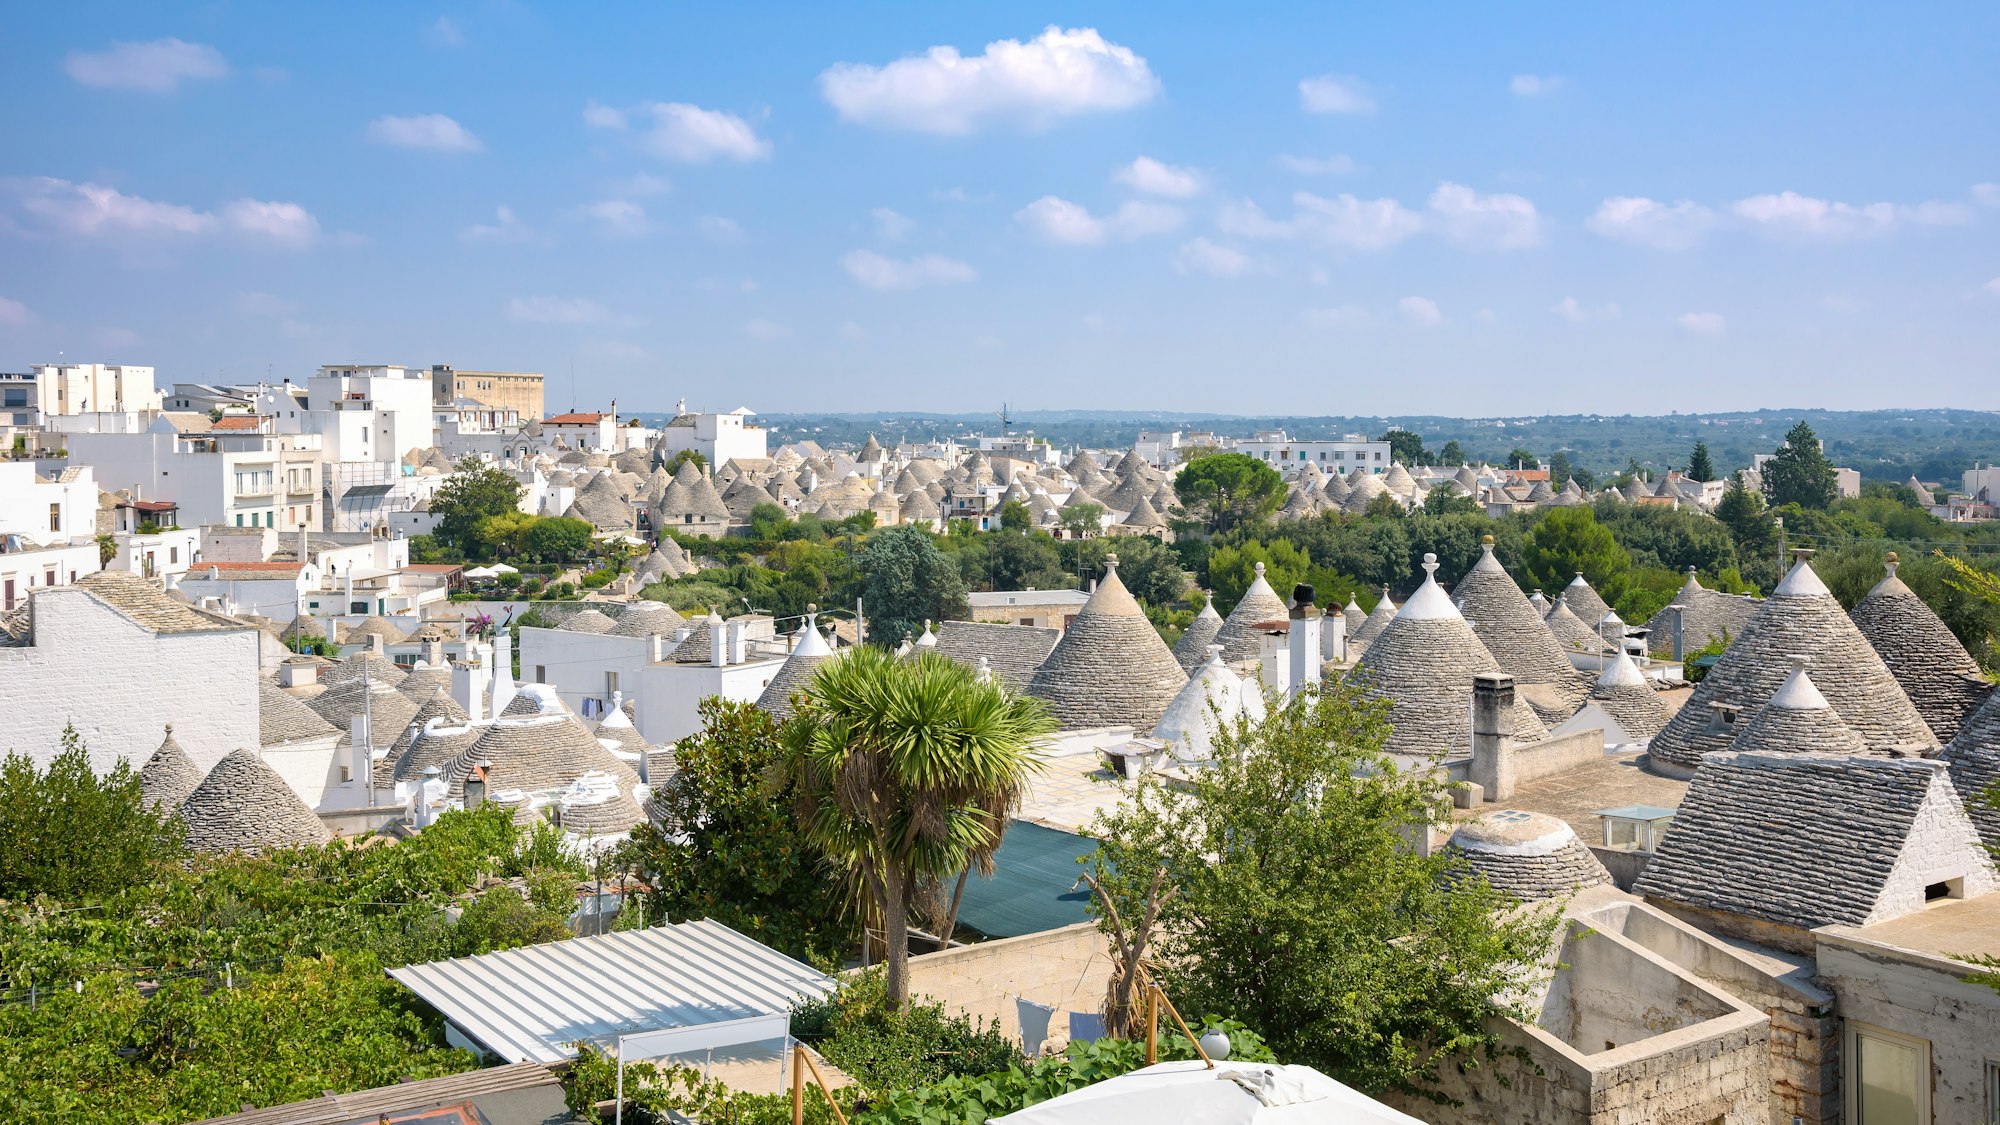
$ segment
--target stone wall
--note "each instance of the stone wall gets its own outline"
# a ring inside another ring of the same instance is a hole
[[[1068,1011],[1099,1012],[1109,981],[1112,962],[1105,939],[1093,923],[1081,923],[1055,930],[969,945],[913,957],[910,961],[910,993],[943,1002],[949,1008],[978,1020],[997,1022],[1004,1034],[1019,1037],[1015,1000],[1018,996],[1056,1008],[1048,1033],[1054,1047],[1068,1040]]]
[[[1930,1042],[1933,1066],[1932,1121],[1937,1125],[1984,1125],[1989,1119],[1984,1086],[1986,1065],[2000,1043],[2000,994],[1983,984],[1964,980],[1972,966],[1942,957],[1895,948],[1866,940],[1858,931],[1844,927],[1829,927],[1816,931],[1820,977],[1840,996],[1842,1018]]]
[[[72,723],[90,751],[92,767],[104,773],[121,757],[137,769],[160,747],[166,723],[173,722],[175,739],[204,771],[233,750],[260,746],[258,687],[259,633],[250,627],[158,634],[142,628],[81,589],[38,591],[34,604],[36,645],[0,648],[0,714],[6,717],[0,752],[18,750],[43,767],[55,756],[64,726]]]
[[[1513,775],[1516,785],[1554,775],[1603,758],[1605,753],[1603,732],[1593,728],[1531,744],[1512,744],[1509,749],[1513,756]]]

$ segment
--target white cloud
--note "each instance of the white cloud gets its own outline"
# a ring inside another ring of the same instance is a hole
[[[608,312],[603,306],[587,299],[550,296],[534,296],[510,299],[507,308],[508,314],[512,319],[533,323],[574,325],[600,322],[608,319]]]
[[[1522,74],[1512,77],[1509,86],[1510,90],[1518,96],[1530,98],[1551,94],[1566,85],[1566,80],[1559,76],[1541,76],[1530,74]]]
[[[581,206],[576,212],[579,216],[592,222],[604,233],[622,237],[636,237],[651,233],[653,227],[643,206],[625,199],[608,199]]]
[[[1302,238],[1345,250],[1384,251],[1421,231],[1424,224],[1422,216],[1390,198],[1364,200],[1349,194],[1329,198],[1302,191],[1292,195],[1295,211],[1292,219],[1273,220],[1253,203],[1243,202],[1224,207],[1217,224],[1225,232],[1253,238],[1280,239]]]
[[[754,339],[765,341],[779,340],[789,336],[791,332],[790,327],[767,319],[755,318],[746,322],[744,326],[744,333]]]
[[[442,15],[427,29],[426,38],[434,46],[449,48],[456,48],[462,46],[464,42],[463,32],[457,23],[448,17]]]
[[[1176,230],[1186,218],[1179,209],[1169,205],[1140,201],[1127,201],[1111,214],[1101,217],[1093,215],[1082,206],[1054,196],[1044,196],[1016,213],[1016,220],[1037,236],[1049,242],[1070,245],[1096,245],[1111,241],[1125,241]]]
[[[152,236],[190,236],[231,233],[290,246],[308,245],[318,236],[319,224],[312,214],[296,203],[240,199],[223,204],[216,212],[206,212],[184,205],[150,200],[93,183],[78,184],[46,176],[5,182],[10,194],[17,196],[19,207],[37,224],[53,233],[85,237]]]
[[[393,147],[444,152],[478,152],[483,146],[477,138],[451,117],[439,113],[411,116],[383,116],[371,122],[366,129],[368,140]]]
[[[475,224],[461,231],[459,237],[463,244],[516,244],[536,241],[537,235],[532,229],[520,221],[510,207],[503,205],[496,207],[494,224]]]
[[[1336,327],[1343,326],[1353,326],[1370,323],[1374,320],[1374,314],[1360,306],[1350,304],[1338,306],[1302,310],[1301,318],[1307,325]]]
[[[740,224],[734,220],[723,216],[705,215],[696,220],[698,228],[703,235],[713,241],[723,243],[733,243],[743,241],[746,237],[746,233]]]
[[[1198,237],[1180,246],[1175,258],[1176,269],[1183,274],[1199,272],[1222,278],[1233,278],[1248,272],[1253,263],[1248,255],[1231,247],[1213,242],[1204,237]]]
[[[135,332],[129,329],[117,326],[104,326],[93,331],[93,338],[99,347],[110,349],[134,347],[141,342],[141,337]]]
[[[310,244],[319,236],[319,223],[311,213],[296,203],[254,200],[245,198],[224,204],[219,213],[223,222],[233,230],[291,247],[302,247]]]
[[[22,302],[6,297],[0,297],[0,326],[19,327],[34,323],[36,317]]]
[[[116,42],[106,50],[98,52],[71,51],[65,62],[66,73],[76,82],[89,87],[161,93],[174,92],[183,80],[222,78],[230,72],[226,60],[215,48],[174,38],[165,38],[146,42]]]
[[[966,58],[951,46],[942,46],[880,66],[839,62],[820,75],[821,94],[844,119],[871,126],[948,135],[965,135],[989,124],[1009,123],[1037,131],[1076,114],[1131,109],[1152,99],[1161,87],[1144,59],[1126,47],[1106,41],[1094,28],[1062,29],[1052,25],[1031,41],[1000,40],[987,44],[982,54]]]
[[[1139,156],[1131,164],[1120,168],[1114,176],[1117,181],[1143,193],[1178,199],[1189,198],[1201,193],[1205,179],[1197,169],[1169,165],[1147,156]]]
[[[1425,326],[1432,326],[1442,323],[1444,318],[1435,302],[1431,299],[1419,296],[1406,296],[1399,300],[1398,309],[1405,319],[1414,324]]]
[[[2000,297],[2000,277],[1996,277],[1990,280],[1982,287],[1982,291],[1988,294],[1996,297]]]
[[[1352,158],[1344,154],[1336,154],[1325,157],[1305,157],[1281,153],[1275,160],[1279,165],[1292,172],[1303,175],[1348,175],[1353,173],[1357,167]]]
[[[621,130],[638,127],[640,147],[658,157],[684,163],[701,164],[717,159],[752,161],[768,159],[772,153],[771,143],[757,136],[754,127],[741,116],[684,103],[648,102],[627,111],[592,103],[584,111],[584,120],[590,127]]]
[[[1600,236],[1665,250],[1682,250],[1697,244],[1716,223],[1716,216],[1709,208],[1684,199],[1670,205],[1644,197],[1620,196],[1604,199],[1585,225]]]
[[[896,259],[866,250],[854,250],[840,258],[841,267],[857,282],[867,288],[879,290],[902,290],[934,285],[965,283],[975,280],[978,274],[969,264],[934,254],[921,255],[910,259]]]
[[[1444,237],[1461,245],[1476,249],[1512,250],[1538,246],[1542,241],[1540,218],[1534,204],[1523,196],[1504,193],[1483,196],[1463,185],[1447,182],[1439,185],[1428,201],[1429,214],[1433,224]]]
[[[1682,329],[1692,334],[1710,336],[1722,334],[1726,328],[1726,319],[1720,314],[1709,312],[1687,312],[1677,318],[1677,322]]]
[[[1498,323],[1498,316],[1489,308],[1482,307],[1474,313],[1473,318],[1478,324],[1491,326]]]
[[[880,237],[894,241],[899,241],[909,236],[915,228],[916,224],[914,220],[889,207],[876,207],[870,213]]]
[[[853,343],[863,342],[869,338],[868,331],[856,322],[849,320],[841,323],[836,330],[837,337],[843,341]]]
[[[1321,114],[1362,115],[1374,112],[1376,104],[1365,83],[1353,77],[1328,74],[1301,80],[1298,85],[1301,107],[1305,112]]]
[[[1904,226],[1933,226],[1961,224],[1971,219],[1970,209],[1959,203],[1928,201],[1912,205],[1881,202],[1857,205],[1805,196],[1788,191],[1749,197],[1732,203],[1730,210],[1735,216],[1767,232],[1792,238],[1836,240],[1884,235]]]
[[[1617,319],[1622,313],[1617,303],[1609,303],[1599,308],[1590,308],[1583,305],[1574,297],[1567,297],[1550,308],[1552,313],[1572,323],[1580,323],[1592,320]]]
[[[1973,186],[1969,193],[1974,201],[1983,206],[2000,207],[2000,183],[1981,183]]]

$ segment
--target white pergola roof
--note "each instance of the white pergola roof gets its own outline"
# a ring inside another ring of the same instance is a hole
[[[573,1057],[579,1039],[611,1047],[617,1035],[788,1012],[797,999],[832,992],[833,978],[714,921],[704,920],[588,937],[393,969],[388,973],[444,1015],[453,1025],[507,1062],[559,1062]]]

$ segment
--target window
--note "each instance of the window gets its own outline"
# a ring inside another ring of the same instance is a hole
[[[49,529],[52,533],[61,531],[61,503],[50,503],[49,508]]]
[[[605,695],[607,699],[619,690],[619,674],[615,671],[605,671]]]
[[[1846,1030],[1846,1120],[1853,1125],[1927,1125],[1932,1119],[1930,1102],[1932,1079],[1929,1042],[1850,1021]]]
[[[1925,902],[1929,903],[1964,898],[1963,877],[1944,880],[1927,885],[1925,889]]]
[[[535,677],[534,682],[540,684],[546,683],[545,665],[535,665]]]
[[[169,560],[171,565],[177,565],[178,561],[178,549],[176,545],[169,548]]]
[[[2000,1061],[1988,1060],[1985,1065],[1985,1119],[1988,1125],[2000,1125]]]

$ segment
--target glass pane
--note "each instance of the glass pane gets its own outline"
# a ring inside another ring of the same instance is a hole
[[[1856,1100],[1859,1121],[1855,1125],[1919,1125],[1918,1111],[1921,1091],[1929,1077],[1923,1073],[1922,1054],[1917,1048],[1856,1033]]]

